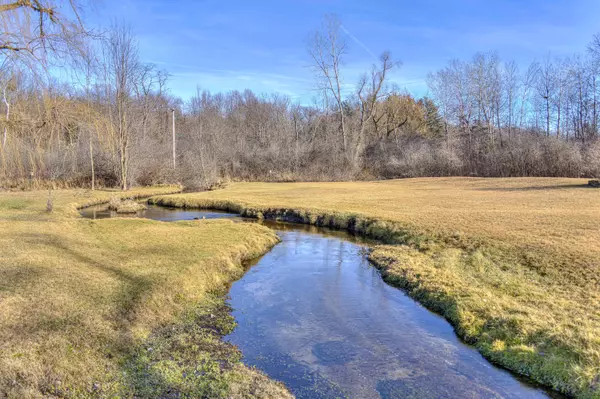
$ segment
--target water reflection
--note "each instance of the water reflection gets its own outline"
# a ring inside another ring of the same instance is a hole
[[[245,363],[256,366],[274,378],[282,381],[300,398],[340,397],[371,398],[427,397],[446,398],[546,397],[543,391],[524,384],[509,373],[494,367],[473,349],[460,342],[447,322],[423,308],[398,290],[385,284],[376,270],[368,264],[362,244],[342,238],[312,232],[289,230],[279,232],[283,242],[255,263],[248,273],[231,287],[230,300],[239,327],[227,339],[241,348]]]
[[[201,210],[193,210],[177,209],[151,205],[145,210],[140,211],[134,214],[119,214],[113,211],[108,210],[107,205],[99,205],[80,210],[80,214],[85,218],[98,219],[102,219],[116,217],[137,217],[163,221],[193,220],[196,219],[236,218],[240,215],[213,210],[209,211]]]

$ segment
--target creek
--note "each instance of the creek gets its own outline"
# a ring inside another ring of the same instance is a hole
[[[265,255],[250,264],[247,273],[231,286],[228,300],[238,325],[233,333],[224,338],[241,349],[245,364],[256,367],[274,379],[281,381],[299,398],[505,398],[540,398],[554,395],[490,363],[473,348],[460,341],[448,321],[424,308],[400,290],[386,284],[379,273],[367,260],[368,242],[344,232],[303,225],[264,221],[281,237],[281,242]],[[250,222],[233,214],[216,211],[177,209],[152,206],[136,216],[164,221],[221,218],[242,222]],[[101,218],[118,216],[101,205],[81,210],[83,217]]]

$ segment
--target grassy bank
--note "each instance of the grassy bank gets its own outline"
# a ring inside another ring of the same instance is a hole
[[[219,191],[154,198],[154,202],[170,206],[209,207],[231,210],[255,217],[277,218],[325,226],[350,229],[381,240],[388,244],[375,247],[370,256],[389,282],[401,287],[428,307],[444,315],[455,327],[458,334],[495,362],[562,392],[582,397],[600,397],[600,192],[587,187],[585,180],[535,178],[501,179],[440,178],[373,182],[323,183],[238,183]]]
[[[222,295],[228,284],[243,273],[242,261],[262,254],[278,241],[276,235],[262,226],[220,220],[166,223],[137,219],[88,220],[77,217],[76,208],[108,201],[117,192],[70,190],[53,192],[54,212],[45,212],[48,192],[0,192],[0,352],[0,396],[17,398],[40,397],[266,397],[285,397],[289,395],[283,387],[241,364],[238,351],[220,339],[234,327]],[[128,191],[124,197],[137,197],[175,192],[176,186]]]

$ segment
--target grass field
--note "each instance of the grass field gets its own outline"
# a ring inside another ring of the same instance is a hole
[[[461,337],[475,345],[489,359],[562,392],[582,397],[600,397],[600,190],[588,188],[585,180],[544,178],[489,179],[472,178],[438,178],[371,182],[324,183],[235,183],[222,190],[203,193],[157,197],[154,202],[172,206],[209,207],[233,210],[255,217],[278,218],[340,228],[348,228],[379,239],[388,244],[375,247],[369,258],[382,270],[387,281],[401,287],[428,307],[444,315],[454,326]]]
[[[0,397],[19,398],[55,397],[249,397],[289,397],[287,391],[261,374],[241,365],[238,350],[220,340],[234,325],[222,294],[228,283],[243,273],[242,260],[260,255],[277,242],[277,237],[269,229],[253,224],[235,224],[230,221],[203,221],[164,223],[139,219],[86,220],[78,217],[76,207],[104,202],[120,192],[71,190],[53,192],[54,212],[46,213],[47,191],[19,192],[0,192]],[[178,191],[173,186],[129,191],[126,196],[145,196]]]

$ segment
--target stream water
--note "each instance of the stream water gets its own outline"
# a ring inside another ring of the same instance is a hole
[[[282,381],[298,398],[536,398],[549,397],[549,393],[488,362],[473,348],[460,342],[449,324],[441,317],[428,311],[399,290],[385,284],[378,271],[366,260],[367,250],[366,243],[346,233],[287,223],[267,223],[283,239],[271,251],[252,263],[247,273],[230,287],[229,300],[239,327],[225,339],[239,347],[244,356],[244,363],[258,368],[273,378]],[[243,220],[235,215],[220,212],[152,207],[137,216],[166,221],[224,217]],[[81,211],[84,217],[98,218],[116,216],[98,206]]]

